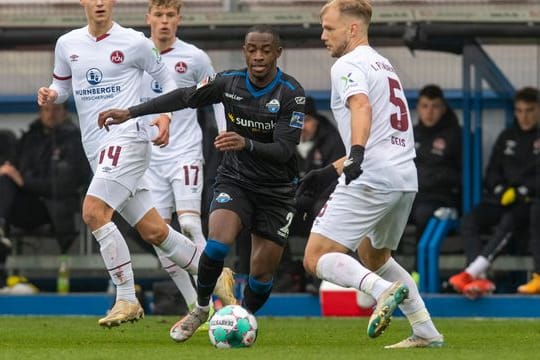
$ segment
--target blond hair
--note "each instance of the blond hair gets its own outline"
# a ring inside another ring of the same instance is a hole
[[[341,15],[345,15],[360,19],[361,21],[367,25],[370,23],[372,15],[372,8],[371,4],[369,0],[329,0],[322,8],[320,13],[321,17],[330,7],[334,7],[338,9]]]
[[[150,12],[153,7],[172,7],[176,9],[179,14],[182,6],[182,0],[149,0],[148,5],[148,11]]]

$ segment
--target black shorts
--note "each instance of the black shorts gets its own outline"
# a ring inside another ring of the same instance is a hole
[[[289,233],[289,227],[293,219],[295,212],[295,201],[293,196],[288,199],[282,196],[278,197],[272,197],[267,194],[262,195],[230,183],[219,183],[215,185],[210,212],[219,209],[227,209],[236,213],[240,218],[244,226],[248,228],[250,232],[272,241],[281,246],[285,246]]]

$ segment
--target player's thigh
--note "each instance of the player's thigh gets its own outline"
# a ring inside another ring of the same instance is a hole
[[[230,244],[234,243],[236,237],[243,227],[250,228],[253,211],[253,206],[250,200],[246,195],[243,189],[233,184],[223,183],[219,183],[215,185],[214,194],[210,209],[209,226],[209,239],[218,240],[225,243]]]
[[[212,211],[209,218],[209,233],[208,240],[215,240],[225,244],[232,245],[243,228],[242,222],[238,214],[231,210],[227,209],[217,209]]]
[[[250,275],[259,280],[265,281],[269,281],[271,280],[279,265],[283,253],[284,247],[276,242],[255,234],[252,236],[250,268]]]
[[[149,164],[151,152],[150,144],[148,142],[138,141],[132,137],[118,137],[120,138],[111,140],[99,151],[97,167],[94,175],[94,179],[103,179],[119,183],[134,193],[140,182]]]
[[[164,169],[162,166],[151,164],[143,176],[150,189],[154,206],[162,218],[170,220],[174,211],[174,197],[172,188],[169,177],[164,173]]]
[[[153,201],[151,193],[147,187],[141,187],[137,188],[135,194],[126,201],[118,210],[120,214],[131,226],[135,226],[153,207]]]
[[[132,191],[124,185],[112,179],[100,178],[94,177],[90,184],[86,195],[96,198],[108,205],[111,209],[120,210],[132,195]],[[88,197],[86,197],[83,206],[83,212],[86,213],[92,210],[91,208],[96,207],[88,205]]]
[[[289,229],[295,214],[295,202],[293,197],[287,198],[281,198],[251,193],[249,195],[255,207],[253,215],[254,220],[251,228],[251,232],[261,237],[272,241],[281,246],[285,246],[289,235]]]
[[[385,249],[396,250],[398,246],[408,220],[409,215],[416,193],[414,192],[407,192],[395,191],[397,192],[383,193],[380,194],[381,201],[384,201],[387,207],[386,213],[380,218],[372,232],[368,235],[374,248],[377,249]]]

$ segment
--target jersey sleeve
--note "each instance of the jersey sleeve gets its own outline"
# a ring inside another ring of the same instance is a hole
[[[362,94],[369,95],[368,78],[367,69],[363,68],[358,65],[344,60],[340,62],[338,61],[332,69],[331,74],[331,78],[333,86],[338,92],[345,103],[350,96],[357,94]]]
[[[53,78],[52,82],[49,87],[57,92],[58,96],[55,102],[58,103],[62,103],[66,101],[70,95],[72,91],[72,77],[71,68],[68,63],[63,44],[60,38],[56,44],[55,48],[54,57],[54,63]]]
[[[200,54],[200,58],[198,62],[200,66],[197,68],[196,79],[197,84],[202,81],[207,77],[212,76],[215,72],[215,71],[211,63],[211,59],[205,52],[201,51]],[[219,132],[226,130],[226,122],[224,108],[223,104],[217,103],[213,105],[213,110],[217,128]]]
[[[200,81],[197,85],[194,92],[191,95],[188,101],[189,107],[195,108],[199,108],[205,106],[211,105],[222,102],[223,93],[225,88],[225,81],[221,73],[206,76],[202,81]]]

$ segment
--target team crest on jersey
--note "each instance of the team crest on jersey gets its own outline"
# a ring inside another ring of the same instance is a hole
[[[152,80],[151,84],[151,88],[154,93],[160,94],[164,91],[163,90],[160,84],[156,80]]]
[[[116,50],[112,52],[110,56],[110,60],[115,64],[120,64],[124,62],[125,58],[124,54],[120,50]]]
[[[280,108],[280,104],[279,100],[275,99],[273,99],[270,101],[265,105],[269,112],[272,113],[276,113],[278,112]]]
[[[226,203],[230,201],[232,201],[232,197],[228,194],[223,192],[216,197],[216,201],[219,203]]]
[[[304,124],[305,113],[299,112],[294,111],[292,114],[290,122],[290,126],[295,128],[302,129]]]
[[[102,71],[96,68],[90,68],[86,73],[86,78],[89,84],[94,85],[98,85],[102,80],[103,76]]]
[[[182,74],[186,72],[187,72],[188,67],[186,63],[182,61],[180,61],[176,63],[174,68],[176,72]]]

